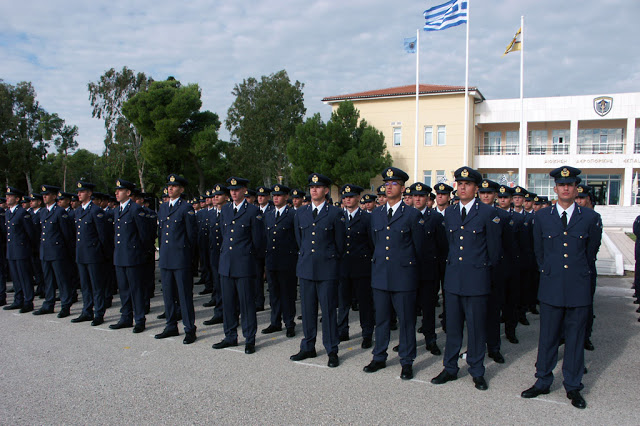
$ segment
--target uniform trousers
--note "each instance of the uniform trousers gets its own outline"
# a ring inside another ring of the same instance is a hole
[[[540,389],[546,389],[550,387],[554,380],[553,369],[557,366],[558,356],[558,349],[561,336],[564,330],[565,343],[564,348],[564,356],[562,370],[564,379],[563,384],[567,392],[574,390],[583,390],[582,378],[584,371],[584,342],[586,329],[587,317],[589,310],[589,306],[575,307],[557,307],[540,302],[540,325],[539,342],[535,376],[537,380],[534,386]]]
[[[267,277],[269,292],[269,301],[271,309],[270,324],[276,326],[280,326],[282,320],[286,328],[290,328],[295,326],[295,322],[296,308],[295,303],[297,279],[294,268],[287,270],[267,270]]]
[[[145,301],[145,306],[148,307],[150,306],[150,299],[154,296],[155,288],[155,257],[153,253],[149,260],[144,266],[144,279]]]
[[[437,289],[438,285],[438,281],[430,280],[420,280],[417,292],[418,305],[422,311],[422,332],[425,338],[425,343],[428,344],[436,342],[437,337],[435,329],[435,313],[436,303],[438,296]]]
[[[459,372],[458,364],[459,354],[462,346],[464,325],[466,320],[468,333],[467,354],[467,363],[469,367],[469,373],[474,377],[484,376],[485,369],[483,363],[485,355],[486,337],[486,324],[487,308],[489,295],[471,296],[462,296],[446,291],[446,313],[447,335],[443,362],[445,370],[454,376]]]
[[[338,352],[339,339],[337,329],[338,280],[310,280],[300,278],[300,292],[302,316],[302,325],[304,336],[299,347],[303,351],[310,351],[315,350],[315,346],[317,333],[318,302],[322,312],[322,335],[323,344],[327,353]]]
[[[93,318],[95,312],[95,317],[100,318],[104,317],[105,309],[105,304],[104,291],[106,279],[105,270],[106,272],[106,264],[102,263],[93,263],[89,264],[79,263],[77,265],[80,278],[81,289],[83,300],[83,308],[82,313]]]
[[[161,268],[161,277],[164,303],[166,318],[166,329],[171,330],[177,330],[177,323],[178,309],[180,309],[185,333],[196,332],[195,321],[195,314],[193,300],[193,275],[190,267],[178,269],[171,269]]]
[[[352,296],[354,292],[359,306],[359,319],[363,338],[371,338],[373,334],[375,322],[373,306],[373,295],[371,285],[371,276],[365,277],[356,277],[352,278],[346,277],[341,278],[339,282],[339,290],[338,313],[337,322],[338,320],[338,331],[339,335],[349,333],[349,311],[352,305]]]
[[[21,305],[24,307],[33,307],[34,293],[34,287],[31,275],[31,259],[23,259],[19,260],[8,260],[9,269],[14,285],[14,303],[17,305]]]
[[[398,317],[399,329],[399,353],[401,365],[412,365],[416,355],[416,334],[415,330],[416,322],[416,291],[400,291],[400,292],[381,290],[373,288],[373,297],[375,312],[375,343],[373,351],[373,361],[386,361],[388,355],[387,351],[390,339],[390,324],[394,307]]]
[[[518,324],[518,309],[520,302],[520,288],[521,284],[520,277],[520,272],[517,267],[507,271],[505,279],[505,286],[504,303],[501,311],[505,321],[505,333],[507,336],[511,335],[515,335],[516,328]]]
[[[256,307],[264,308],[265,301],[264,288],[265,264],[265,258],[256,257],[256,266],[255,289],[255,303]]]
[[[120,321],[126,323],[131,324],[133,319],[138,324],[144,325],[146,321],[144,307],[145,309],[145,303],[143,279],[143,265],[135,265],[133,266],[115,266],[116,276],[121,303],[121,317]]]
[[[55,305],[55,290],[57,282],[60,295],[61,305],[62,309],[69,309],[72,304],[72,289],[73,284],[71,280],[71,267],[75,268],[75,264],[68,260],[64,259],[63,260],[41,261],[44,276],[45,288],[45,301],[42,307],[48,310],[53,310]]]
[[[40,294],[44,294],[44,277],[42,268],[42,264],[39,258],[38,254],[31,257],[31,268],[35,283],[34,284],[36,293]]]
[[[207,241],[202,243],[198,245],[199,256],[200,262],[200,267],[201,281],[204,286],[205,290],[212,290],[212,277],[210,265],[209,252]]]
[[[593,267],[593,271],[591,275],[591,303],[589,306],[589,311],[587,317],[587,325],[585,339],[590,339],[592,334],[594,319],[593,300],[596,288],[597,272],[594,265]]]
[[[229,342],[237,342],[237,329],[239,324],[238,311],[239,306],[240,318],[245,344],[255,344],[255,337],[257,330],[257,322],[254,291],[255,289],[255,277],[234,277],[220,276],[221,283],[223,307],[223,325],[225,336],[225,340]]]
[[[209,258],[210,262],[210,266],[212,286],[212,294],[211,299],[215,302],[214,309],[214,318],[223,318],[223,305],[221,283],[221,278],[218,272],[218,268],[217,259],[214,260],[214,256],[210,254]]]

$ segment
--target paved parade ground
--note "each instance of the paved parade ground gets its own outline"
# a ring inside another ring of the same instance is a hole
[[[290,424],[595,424],[628,425],[640,423],[638,409],[640,377],[640,324],[632,302],[631,277],[599,277],[595,301],[596,318],[592,340],[597,350],[585,354],[588,371],[583,380],[587,408],[583,411],[572,407],[562,386],[560,364],[550,394],[526,401],[519,393],[533,385],[539,321],[536,315],[528,314],[531,326],[517,326],[520,344],[514,345],[503,339],[502,352],[507,362],[501,365],[486,357],[488,391],[476,391],[463,363],[457,381],[438,386],[429,383],[442,369],[442,359],[426,352],[422,341],[414,366],[415,378],[408,383],[399,379],[400,367],[397,354],[391,351],[386,369],[370,375],[361,370],[372,358],[370,350],[361,349],[357,314],[351,314],[351,341],[340,343],[340,367],[329,370],[319,334],[317,358],[295,363],[288,358],[298,351],[302,332],[299,320],[295,338],[287,339],[284,332],[266,336],[258,333],[255,354],[245,355],[242,337],[237,348],[214,350],[210,346],[223,338],[222,325],[202,326],[203,320],[211,318],[212,308],[201,307],[210,295],[195,297],[198,341],[189,346],[181,344],[184,334],[180,323],[181,337],[157,340],[152,337],[163,329],[164,321],[155,318],[163,311],[159,284],[144,334],[132,334],[132,329],[108,330],[119,317],[119,301],[116,296],[102,326],[92,328],[89,323],[73,324],[68,321],[80,313],[80,303],[72,306],[72,316],[61,321],[54,315],[36,316],[0,310],[0,356],[0,424]],[[269,310],[258,313],[259,331],[268,325]],[[445,335],[438,327],[438,345],[444,350]],[[392,345],[397,344],[397,331],[392,333]]]

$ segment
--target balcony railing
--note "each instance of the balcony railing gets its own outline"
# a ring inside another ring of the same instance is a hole
[[[528,144],[528,155],[558,155],[569,154],[569,144],[561,144],[539,145],[534,145]]]
[[[622,154],[624,151],[624,142],[598,143],[600,142],[585,142],[587,143],[578,144],[578,154]]]
[[[518,155],[519,151],[517,145],[507,145],[509,146],[502,145],[498,146],[478,145],[476,151],[476,155]]]

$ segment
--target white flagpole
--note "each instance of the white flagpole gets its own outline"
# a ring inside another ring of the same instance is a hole
[[[415,134],[414,161],[414,182],[418,182],[418,157],[419,123],[419,45],[420,47],[419,38],[419,28],[416,31],[417,38],[416,36],[416,105]]]
[[[524,115],[523,92],[523,81],[524,59],[524,17],[521,15],[520,52],[521,57],[520,62],[520,107],[521,111],[520,118],[520,139],[519,143],[520,147],[520,160],[519,185],[526,188],[526,176],[522,172],[525,168],[525,157],[527,148],[526,143],[527,138],[524,132]]]
[[[465,78],[465,96],[464,119],[464,164],[469,165],[468,140],[469,114],[468,115],[469,108],[469,98],[468,100],[469,84],[468,82],[469,78],[469,37],[470,15],[470,3],[472,2],[467,2],[467,14],[466,37],[466,55]]]

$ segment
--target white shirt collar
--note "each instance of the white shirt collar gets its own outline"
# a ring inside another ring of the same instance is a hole
[[[233,207],[238,209],[239,211],[240,209],[246,201],[246,199],[243,199],[240,204],[236,205],[235,202],[232,202]]]
[[[275,207],[276,212],[280,214],[281,216],[284,212],[284,211],[286,208],[287,207],[286,204],[280,208]]]
[[[314,203],[313,205],[313,201],[311,204],[312,212],[315,209],[317,209],[319,213],[322,209],[323,209],[326,203],[326,201],[323,201],[320,205],[316,207]]]
[[[559,216],[562,217],[562,213],[566,211],[567,217],[567,223],[569,223],[572,215],[575,210],[575,202],[569,206],[566,210],[561,207],[559,203],[556,203],[556,205],[557,211]]]
[[[460,203],[460,208],[461,212],[463,207],[467,208],[466,209],[466,212],[469,213],[474,204],[476,199],[474,198],[466,204],[463,204],[461,200]]]
[[[56,203],[54,203],[50,206],[47,206],[47,210],[50,212],[56,205]]]
[[[259,207],[263,214],[265,212],[269,205],[270,204],[266,204],[264,207],[262,206]]]
[[[179,197],[177,198],[169,201],[170,207],[174,207],[179,200],[180,199]]]
[[[396,214],[395,213],[399,207],[401,202],[402,202],[402,199],[400,199],[397,203],[392,206],[387,201],[387,211],[389,211],[389,209],[392,209],[392,214]]]
[[[446,206],[444,209],[440,210],[439,206],[437,205],[436,204],[436,208],[438,212],[444,216],[447,208]]]
[[[82,209],[84,210],[88,209],[87,208],[91,202],[90,200],[89,202],[86,202],[88,203],[82,205]]]
[[[15,209],[16,210],[18,206],[16,203],[16,205],[11,208],[10,207],[10,212],[13,213],[15,213]]]
[[[349,212],[349,210],[347,209],[345,209],[351,220],[357,214],[360,209],[358,206],[353,212]]]
[[[129,199],[123,203],[120,203],[120,207],[123,211],[124,210],[131,200]]]
[[[426,205],[425,207],[422,211],[421,209],[421,214],[422,214],[424,215],[428,209],[428,208]]]

